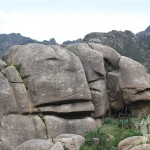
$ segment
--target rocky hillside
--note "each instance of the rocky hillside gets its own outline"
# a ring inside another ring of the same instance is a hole
[[[5,51],[9,48],[14,45],[23,45],[29,43],[34,43],[38,41],[32,39],[28,37],[25,37],[18,33],[16,34],[17,33],[12,33],[10,34],[0,34],[0,56],[2,56]]]
[[[57,43],[55,39],[53,38],[52,37],[49,41],[45,40],[41,42],[36,40],[34,40],[28,37],[23,36],[19,33],[13,33],[9,34],[0,34],[0,57],[2,57],[2,56],[7,49],[14,45],[23,45],[29,43],[40,43],[46,45],[56,45]]]
[[[119,52],[120,54],[131,58],[143,64],[149,71],[150,73],[150,25],[146,30],[135,34],[132,32],[127,30],[123,32],[124,31],[119,31],[113,30],[107,33],[97,32],[90,33],[85,36],[83,40],[86,42],[93,42],[98,43],[109,46],[113,48]]]

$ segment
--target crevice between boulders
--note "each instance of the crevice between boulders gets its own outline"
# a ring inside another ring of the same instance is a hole
[[[41,120],[44,124],[45,128],[45,132],[47,139],[49,138],[48,133],[48,128],[45,120],[45,116],[41,113],[38,114],[40,115],[38,115]]]

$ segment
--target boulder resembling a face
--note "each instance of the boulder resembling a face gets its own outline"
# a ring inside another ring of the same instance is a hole
[[[3,150],[13,150],[26,141],[34,139],[43,139],[54,138],[64,133],[84,135],[87,131],[96,129],[96,123],[94,119],[89,116],[94,110],[94,106],[91,100],[92,98],[82,63],[78,57],[69,51],[58,46],[55,47],[38,44],[28,44],[23,46],[15,46],[9,49],[5,56],[3,58],[9,66],[3,68],[1,76],[0,75],[1,88],[4,88],[0,94],[2,98],[1,101],[5,107],[0,111],[1,131],[0,140],[1,138],[0,149]]]
[[[52,48],[47,46],[39,45],[32,45],[34,46],[27,45],[18,50],[13,59],[13,63],[22,65],[21,73],[25,75],[29,75],[29,82],[28,86],[29,90],[33,95],[33,103],[36,107],[36,105],[40,105],[48,103],[55,103],[60,102],[65,103],[65,101],[70,101],[83,100],[87,101],[91,100],[91,98],[87,82],[85,77],[84,72],[82,65],[80,61],[76,56],[62,48]]]
[[[78,134],[84,136],[87,131],[95,130],[100,123],[100,118],[104,117],[108,109],[113,111],[118,112],[127,107],[137,116],[143,108],[148,107],[146,113],[149,113],[150,103],[150,77],[143,66],[136,62],[126,57],[122,56],[113,49],[109,47],[93,43],[81,43],[59,46],[51,46],[33,43],[20,46],[14,46],[9,49],[2,59],[6,62],[0,61],[0,66],[1,70],[0,77],[0,103],[1,101],[0,110],[0,150],[13,150],[27,141],[27,143],[32,145],[35,139],[49,139],[54,138],[62,134]]]
[[[46,46],[38,44],[31,44],[20,47],[12,58],[12,64],[21,64],[20,71],[21,76],[27,76],[27,87],[31,98],[31,102],[36,108],[38,107],[46,106],[67,104],[78,103],[84,102],[87,107],[87,112],[89,107],[92,112],[94,108],[91,102],[91,96],[90,92],[82,64],[77,56],[70,52],[62,48],[58,47],[54,47]],[[47,106],[42,109],[46,111],[51,111],[51,109],[47,110]],[[83,106],[83,112],[85,109]],[[32,110],[36,112],[36,109]]]

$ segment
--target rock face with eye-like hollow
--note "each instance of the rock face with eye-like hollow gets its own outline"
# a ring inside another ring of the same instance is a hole
[[[21,46],[17,45],[10,48],[3,57],[3,61],[0,61],[0,66],[1,70],[0,77],[0,120],[1,124],[0,133],[0,150],[13,150],[23,143],[29,140],[40,139],[47,139],[54,138],[62,134],[75,134],[84,135],[87,131],[96,129],[97,125],[95,120],[102,118],[111,109],[116,112],[121,111],[124,107],[128,107],[132,113],[138,114],[146,105],[149,110],[150,106],[150,77],[143,66],[136,62],[128,58],[122,56],[113,49],[99,44],[87,43],[77,43],[79,44],[74,44],[58,46],[51,46],[39,44],[29,44]],[[147,111],[143,113],[149,113],[148,109]]]

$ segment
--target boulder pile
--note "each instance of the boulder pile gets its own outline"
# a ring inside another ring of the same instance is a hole
[[[11,47],[5,54],[3,60],[0,60],[0,113],[0,150],[25,150],[24,146],[32,147],[33,143],[38,146],[38,139],[42,143],[48,144],[51,148],[56,143],[61,147],[59,142],[49,142],[48,139],[52,139],[64,134],[70,134],[71,138],[73,134],[84,136],[87,131],[96,129],[99,125],[100,119],[106,115],[108,111],[118,112],[127,107],[132,114],[138,116],[145,107],[149,108],[143,113],[148,115],[150,108],[150,76],[146,71],[145,67],[138,63],[126,57],[122,56],[112,48],[98,44],[90,43],[74,43],[76,44],[51,46],[39,44],[27,44],[22,46],[18,45]],[[39,150],[48,150],[43,148]],[[79,145],[78,148],[73,150],[79,150]]]

